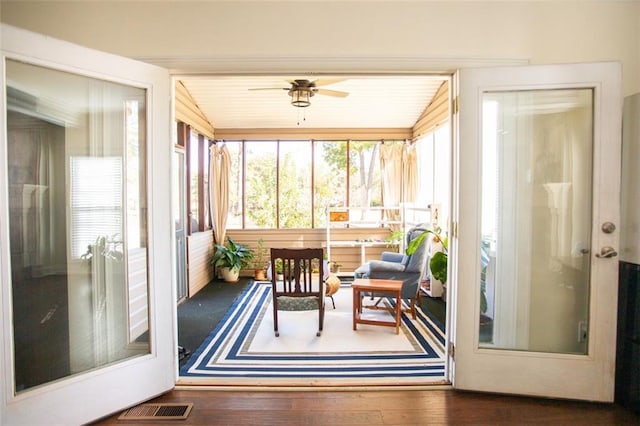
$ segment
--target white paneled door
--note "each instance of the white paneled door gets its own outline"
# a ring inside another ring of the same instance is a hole
[[[455,171],[454,233],[452,240],[455,310],[454,386],[461,389],[601,401],[613,401],[617,303],[621,129],[621,66],[617,63],[599,63],[460,70],[457,79],[458,106]]]
[[[0,425],[83,424],[148,399],[174,387],[176,373],[175,304],[172,265],[171,179],[170,104],[170,77],[165,69],[95,51],[4,25],[0,27],[1,71],[3,86],[0,96],[0,199],[0,306],[1,310],[0,395]]]

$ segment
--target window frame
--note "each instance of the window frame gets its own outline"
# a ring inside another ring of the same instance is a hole
[[[276,227],[264,229],[322,229],[326,227],[326,223],[318,223],[319,219],[316,214],[315,210],[316,206],[316,186],[317,172],[316,174],[317,148],[316,143],[320,142],[325,143],[346,143],[346,148],[345,152],[346,160],[344,172],[345,184],[345,193],[343,198],[348,206],[352,197],[350,193],[350,175],[349,171],[351,166],[351,144],[357,142],[376,142],[380,144],[392,142],[399,142],[399,140],[343,139],[297,139],[297,141],[303,142],[311,144],[310,152],[311,160],[310,158],[311,166],[310,172],[311,186],[309,195],[311,222],[311,227],[299,228],[290,228],[281,226],[280,203],[281,194],[280,175],[281,173],[280,142],[291,142],[286,139],[257,139],[225,140],[225,142],[241,143],[242,157],[241,162],[242,172],[241,197],[242,210],[241,227],[229,227],[229,229],[238,230],[253,230],[262,228],[247,228],[247,221],[246,198],[247,192],[247,143],[276,142],[276,148]],[[382,189],[382,185],[380,188],[380,199],[383,200]],[[376,173],[381,173],[380,168]],[[222,142],[224,141],[216,141],[214,143]]]
[[[205,185],[205,176],[208,176],[209,170],[204,169],[206,165],[210,160],[209,148],[213,142],[204,135],[200,133],[193,127],[183,122],[177,122],[178,136],[177,145],[185,148],[185,163],[187,189],[186,194],[187,218],[187,235],[191,235],[195,233],[207,231],[212,229],[210,217],[210,212],[206,202],[208,199],[208,177]],[[196,214],[191,210],[192,202],[192,189],[193,175],[194,171],[192,165],[191,156],[194,149],[197,150],[197,183],[198,205]],[[191,228],[192,217],[196,219],[198,224],[197,231]],[[208,161],[204,160],[207,155]],[[191,135],[197,135],[195,138]]]

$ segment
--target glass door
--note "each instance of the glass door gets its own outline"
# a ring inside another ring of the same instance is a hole
[[[164,70],[75,46],[2,25],[2,54],[1,68],[5,84],[2,96],[4,129],[0,138],[1,203],[0,216],[2,307],[2,424],[82,424],[172,388],[175,379],[174,320],[170,280],[155,281],[155,277],[171,276],[169,219],[170,197],[158,189],[169,187],[170,147],[168,132],[169,75]]]
[[[7,164],[9,191],[9,235],[14,347],[15,393],[19,394],[32,388],[129,358],[150,353],[149,338],[147,271],[146,187],[145,90],[7,59],[5,63],[7,98]],[[70,98],[80,101],[65,110],[63,101]],[[115,133],[122,137],[106,137]]]
[[[455,357],[455,386],[459,388],[593,400],[609,401],[613,399],[613,361],[615,357],[615,335],[618,231],[621,104],[619,65],[610,63],[483,70],[462,70],[459,75],[460,133],[459,204],[457,241],[453,244],[458,255],[458,278]]]

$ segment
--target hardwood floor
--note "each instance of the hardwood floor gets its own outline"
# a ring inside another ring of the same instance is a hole
[[[194,406],[188,418],[183,421],[162,420],[154,421],[117,421],[119,413],[93,424],[106,425],[134,426],[144,424],[214,425],[324,425],[542,425],[640,425],[640,417],[618,405],[485,394],[450,390],[413,390],[339,391],[233,391],[204,389],[200,390],[174,390],[157,398],[152,402],[192,402]]]

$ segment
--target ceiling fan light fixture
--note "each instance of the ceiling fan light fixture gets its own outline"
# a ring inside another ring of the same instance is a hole
[[[307,89],[303,89],[297,88],[299,89],[294,89],[289,91],[289,95],[292,97],[291,104],[296,107],[306,107],[310,106],[310,100],[311,92]]]

